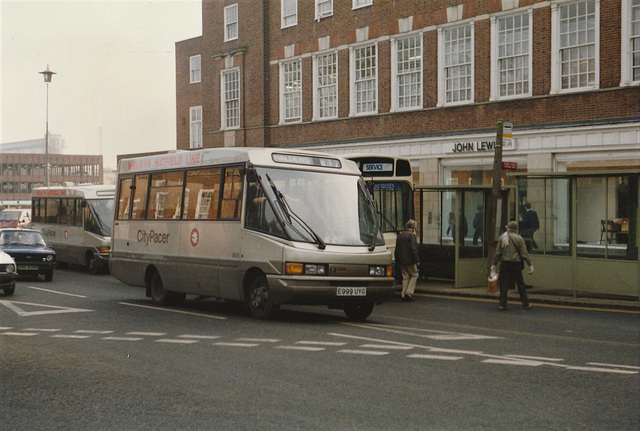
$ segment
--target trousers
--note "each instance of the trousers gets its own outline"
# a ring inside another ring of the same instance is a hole
[[[401,296],[403,297],[406,295],[413,296],[416,286],[418,277],[417,264],[413,264],[411,265],[401,265],[402,281],[402,292]]]
[[[499,305],[506,308],[507,306],[507,298],[508,290],[514,287],[515,282],[523,307],[528,307],[529,303],[525,285],[523,278],[521,266],[521,262],[502,261],[500,267],[499,283],[500,293]]]

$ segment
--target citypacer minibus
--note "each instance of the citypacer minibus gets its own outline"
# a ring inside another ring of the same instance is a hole
[[[48,246],[55,250],[58,265],[73,264],[86,266],[95,274],[108,270],[108,263],[111,239],[111,227],[113,216],[115,186],[111,185],[80,184],[34,188],[32,192],[32,228],[41,231],[47,242]]]
[[[110,267],[112,275],[127,284],[146,287],[147,295],[160,305],[181,301],[189,294],[243,302],[254,317],[267,320],[282,304],[321,305],[342,309],[351,320],[362,320],[369,316],[375,304],[390,299],[394,293],[390,251],[386,248],[371,197],[355,163],[333,155],[283,149],[240,148],[219,148],[185,151],[121,160],[118,169],[115,217],[113,227]]]

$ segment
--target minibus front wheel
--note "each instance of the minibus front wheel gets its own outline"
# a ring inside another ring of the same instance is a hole
[[[164,285],[160,275],[156,270],[152,275],[150,281],[150,290],[151,296],[154,302],[159,305],[171,305],[179,303],[185,300],[186,294],[172,291],[167,291],[164,287]]]
[[[272,318],[276,313],[279,307],[273,303],[270,292],[267,278],[263,275],[262,275],[255,278],[250,285],[247,297],[247,302],[249,310],[254,318],[261,320],[266,320]]]

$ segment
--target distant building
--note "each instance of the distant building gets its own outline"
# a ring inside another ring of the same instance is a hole
[[[42,187],[45,183],[45,166],[44,139],[0,144],[0,209],[9,206],[29,207],[31,200],[31,190],[35,187]],[[59,135],[50,135],[49,170],[49,186],[61,185],[66,182],[104,184],[103,155],[69,155],[56,153],[64,146],[64,142]],[[25,150],[18,152],[13,150]]]

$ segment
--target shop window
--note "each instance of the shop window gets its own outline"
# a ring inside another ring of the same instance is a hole
[[[623,176],[607,177],[595,176],[578,178],[576,187],[577,193],[577,230],[578,256],[611,259],[637,259],[637,246],[634,233],[636,229],[633,214],[637,210],[638,194],[638,178],[634,176]],[[636,202],[635,206],[630,202]]]

